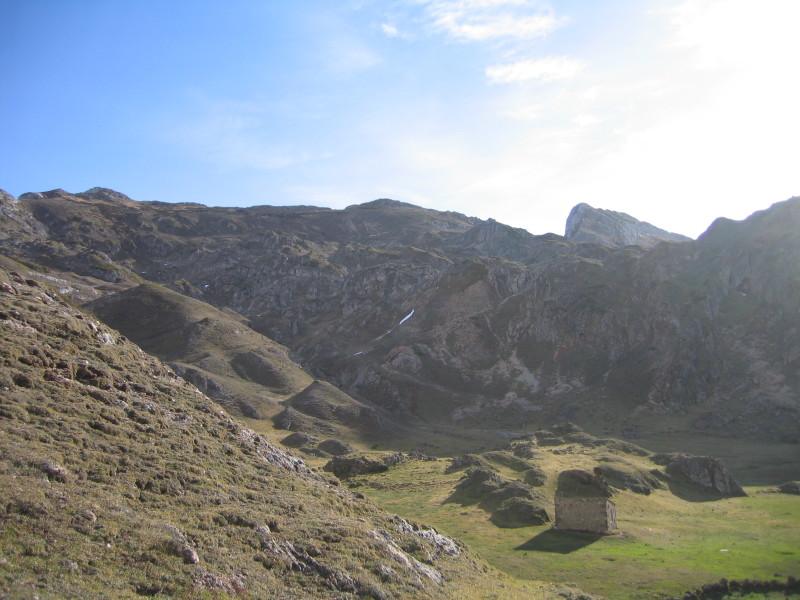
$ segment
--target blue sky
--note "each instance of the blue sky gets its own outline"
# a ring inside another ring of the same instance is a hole
[[[297,0],[293,1],[249,0],[0,0],[4,37],[0,45],[0,186],[14,195],[60,187],[76,193],[95,186],[111,187],[138,200],[191,201],[212,205],[309,204],[336,208],[384,197],[501,221],[536,233],[561,232],[570,207],[579,202],[628,213],[668,229],[696,237],[719,215],[739,219],[800,192],[800,85],[796,31],[800,10],[798,0]]]

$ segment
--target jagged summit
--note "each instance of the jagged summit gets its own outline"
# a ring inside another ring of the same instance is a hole
[[[652,247],[663,241],[677,242],[690,241],[688,237],[678,234],[669,232],[637,219],[625,213],[603,209],[597,209],[585,203],[580,203],[573,208],[567,219],[565,231],[565,236],[573,242],[586,243],[596,243],[616,247],[631,245],[637,245],[647,248]]]

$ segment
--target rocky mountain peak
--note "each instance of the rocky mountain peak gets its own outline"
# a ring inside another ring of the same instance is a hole
[[[619,247],[629,245],[637,245],[647,248],[652,247],[663,241],[677,242],[690,241],[688,237],[678,234],[669,232],[637,219],[625,213],[595,208],[585,203],[580,203],[573,208],[567,219],[565,231],[565,237],[574,242],[585,243],[596,243],[614,247]]]
[[[124,194],[108,188],[98,187],[94,187],[86,191],[75,195],[81,198],[88,199],[116,202],[134,202],[131,198]]]
[[[41,225],[28,218],[25,212],[20,210],[20,205],[19,200],[4,190],[0,189],[0,216],[5,221],[0,232],[0,239],[7,240],[18,240],[33,236],[40,234],[44,231]]]
[[[11,205],[13,206],[18,201],[13,196],[4,190],[0,189],[0,206]]]

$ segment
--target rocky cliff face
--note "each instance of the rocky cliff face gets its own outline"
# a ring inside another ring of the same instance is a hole
[[[800,319],[800,198],[781,203],[742,222],[718,221],[699,240],[649,244],[664,237],[623,214],[584,208],[572,212],[571,239],[554,235],[537,236],[500,224],[383,200],[336,211],[311,207],[212,208],[190,204],[137,203],[107,189],[72,195],[61,191],[22,196],[18,204],[35,232],[22,244],[2,246],[16,257],[110,281],[148,278],[198,300],[239,312],[253,329],[288,347],[314,377],[329,382],[359,400],[408,422],[515,429],[569,419],[598,431],[631,433],[676,428],[740,435],[763,435],[798,440],[800,337],[796,326]],[[591,228],[602,234],[588,243],[575,243]],[[640,245],[624,245],[637,235]]]
[[[572,241],[580,243],[597,243],[614,247],[629,245],[638,245],[646,248],[650,248],[663,241],[678,242],[690,241],[690,238],[663,230],[645,222],[640,221],[629,215],[624,213],[602,209],[597,209],[582,202],[574,207],[567,218],[565,236]]]

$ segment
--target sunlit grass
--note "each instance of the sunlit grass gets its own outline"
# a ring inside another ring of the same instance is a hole
[[[426,462],[407,462],[385,473],[356,479],[357,488],[384,508],[403,516],[428,522],[445,533],[461,539],[490,564],[517,579],[576,584],[586,592],[617,599],[648,599],[666,595],[681,595],[685,591],[721,579],[783,579],[800,571],[800,497],[774,493],[765,488],[746,488],[750,496],[694,503],[680,498],[663,489],[646,496],[620,490],[615,496],[618,509],[619,535],[599,536],[551,531],[550,525],[501,530],[489,521],[489,514],[475,506],[466,506],[446,501],[462,473],[445,474],[446,461]],[[563,455],[541,452],[537,456],[542,466],[553,474],[571,464],[585,467],[596,462],[596,454]],[[500,469],[505,477],[513,477],[514,471]],[[551,482],[543,488],[552,496],[553,487]]]

